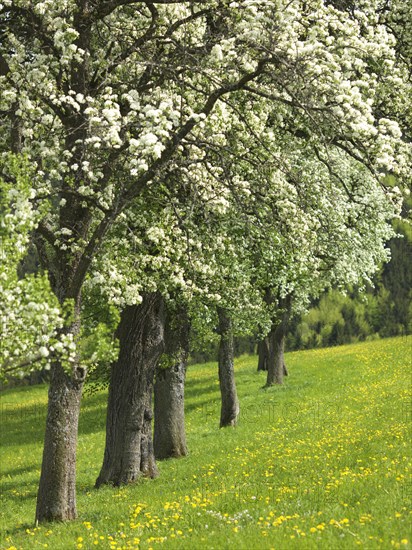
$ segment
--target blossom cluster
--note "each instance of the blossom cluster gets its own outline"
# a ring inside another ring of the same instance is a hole
[[[192,7],[182,3],[130,6],[114,3],[95,4],[81,14],[75,1],[3,0],[0,15],[5,27],[1,54],[7,69],[0,77],[0,110],[15,117],[21,137],[20,148],[35,168],[30,179],[30,198],[13,202],[16,247],[24,251],[32,226],[20,226],[18,220],[28,205],[49,199],[54,208],[32,214],[45,220],[53,236],[53,253],[46,259],[63,282],[66,274],[89,261],[84,277],[87,292],[98,292],[117,308],[140,302],[142,292],[158,290],[170,299],[177,293],[203,310],[219,304],[232,309],[241,328],[268,324],[270,316],[262,302],[262,289],[269,287],[280,297],[292,296],[298,312],[326,286],[367,281],[380,263],[388,258],[383,243],[393,235],[389,221],[400,212],[402,194],[410,174],[411,146],[403,134],[412,116],[401,100],[412,96],[405,61],[400,53],[398,39],[381,15],[381,0],[365,0],[352,12],[320,0],[242,0],[222,3],[211,0]],[[389,19],[396,22],[411,12],[405,0],[396,0]],[[395,89],[400,96],[393,110],[388,108]],[[397,185],[387,185],[386,174],[396,175]],[[411,38],[401,38],[407,53]],[[10,146],[3,136],[2,148]]]

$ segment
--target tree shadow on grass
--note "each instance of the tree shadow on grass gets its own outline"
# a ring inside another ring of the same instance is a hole
[[[211,398],[195,402],[197,403],[185,403],[185,412],[187,413],[192,411],[196,411],[200,412],[206,416],[211,416],[217,411],[220,415],[220,398]]]
[[[7,403],[3,401],[3,414],[1,418],[0,433],[0,442],[2,447],[6,448],[39,443],[43,443],[46,420],[47,408],[46,404],[38,405],[28,404],[26,407],[24,403],[17,404],[12,402]],[[83,435],[103,431],[105,428],[106,406],[107,397],[105,393],[100,395],[87,396],[84,400],[80,414],[79,433]]]
[[[201,395],[210,394],[214,392],[219,391],[219,386],[215,382],[204,386],[204,384],[197,384],[193,385],[192,383],[188,382],[185,386],[185,395],[187,398],[191,397],[195,397],[201,394]]]
[[[31,472],[34,470],[38,469],[38,466],[34,465],[30,466],[25,466],[12,469],[5,470],[4,468],[1,468],[2,478],[3,478],[0,482],[0,487],[3,486],[3,482],[5,474],[6,476],[13,477],[23,475]]]
[[[29,481],[25,479],[17,481],[15,476],[10,473],[11,478],[6,481],[3,480],[0,484],[1,497],[3,502],[2,509],[5,503],[10,502],[20,502],[26,500],[35,499],[37,495],[38,483],[39,479],[36,475],[36,479]],[[37,470],[37,467],[33,466],[33,468],[27,469],[27,472]]]

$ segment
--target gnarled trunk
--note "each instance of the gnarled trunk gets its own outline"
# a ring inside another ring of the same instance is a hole
[[[171,367],[165,368],[159,368],[156,373],[156,379],[154,389],[154,450],[156,459],[175,458],[181,457],[187,455],[187,450],[185,428],[184,401],[184,389],[186,370],[186,361],[182,360]]]
[[[262,340],[258,342],[258,366],[257,370],[260,371],[267,371],[268,369],[269,347],[269,338],[267,337]]]
[[[154,452],[157,459],[187,456],[187,450],[185,428],[184,397],[184,389],[187,363],[189,352],[189,341],[190,323],[186,311],[182,309],[176,315],[168,315],[165,333],[165,361],[168,366],[158,365],[156,372],[154,390]]]
[[[282,316],[282,320],[276,325],[272,329],[268,337],[269,341],[268,372],[266,385],[269,386],[277,384],[283,384],[284,375],[289,375],[285,364],[284,355],[285,342],[288,319],[289,315],[286,313]]]
[[[82,388],[84,379],[84,370],[78,367],[74,369],[75,375],[73,376],[67,374],[60,363],[54,363],[51,370],[51,377],[48,395],[48,407],[41,474],[37,498],[36,521],[42,522],[55,520],[62,521],[76,518],[76,456],[78,424]]]
[[[52,364],[50,372],[50,382],[48,394],[48,405],[41,472],[37,498],[35,522],[51,521],[55,520],[62,521],[74,519],[77,515],[76,504],[76,458],[78,426],[82,389],[86,372],[79,364],[77,357],[75,362],[64,368],[60,361],[56,358]],[[71,325],[61,330],[65,333],[71,334],[75,341],[80,331],[80,296],[75,300],[74,319]],[[56,288],[56,292],[60,297],[63,303],[64,287]]]
[[[268,371],[269,354],[270,346],[270,340],[273,336],[271,332],[265,339],[258,342],[258,366],[257,371]],[[288,372],[283,356],[283,375],[288,377]],[[283,350],[284,348],[284,341],[283,343]]]
[[[272,309],[275,304],[279,312],[272,324],[271,330],[266,339],[268,343],[267,362],[267,377],[266,386],[278,384],[283,384],[284,376],[288,374],[284,359],[284,352],[286,333],[291,313],[292,303],[293,298],[291,294],[284,297],[276,297],[269,287],[265,289],[264,300]]]
[[[106,426],[106,441],[103,464],[95,486],[106,484],[120,485],[133,482],[141,476],[154,477],[158,474],[154,456],[151,426],[152,414],[152,397],[154,370],[164,348],[164,305],[162,296],[158,292],[144,295],[142,303],[137,306],[129,306],[122,313],[117,333],[120,349],[118,361],[112,366],[108,403]]]
[[[231,319],[227,311],[223,308],[218,308],[220,343],[219,347],[218,360],[219,381],[221,394],[221,406],[220,427],[235,426],[239,415],[239,406],[234,375],[234,349],[232,325]]]

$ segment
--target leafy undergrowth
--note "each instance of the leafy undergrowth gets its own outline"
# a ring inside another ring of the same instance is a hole
[[[106,394],[102,392],[83,399],[78,452],[78,521],[34,527],[35,499],[40,467],[47,395],[47,388],[42,386],[7,390],[1,394],[1,548],[89,549],[94,548],[239,549],[340,548],[411,548],[412,453],[411,444],[412,409],[411,386],[412,336],[319,350],[289,353],[286,358],[290,374],[283,387],[263,388],[265,374],[256,372],[256,358],[246,356],[236,360],[236,375],[242,411],[238,428],[219,430],[219,390],[215,363],[190,367],[187,384],[187,432],[190,454],[186,459],[164,461],[159,464],[160,478],[121,488],[93,489],[103,454]]]

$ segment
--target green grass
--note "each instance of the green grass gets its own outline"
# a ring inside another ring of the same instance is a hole
[[[219,391],[215,363],[190,367],[187,384],[187,435],[190,454],[186,459],[164,461],[159,464],[160,478],[121,488],[92,489],[101,464],[103,450],[106,394],[101,393],[83,398],[78,451],[78,520],[70,523],[51,524],[35,528],[33,522],[42,448],[47,392],[45,387],[11,389],[1,393],[1,451],[2,497],[1,506],[2,548],[33,549],[47,547],[53,550],[83,548],[250,549],[337,548],[411,548],[411,507],[412,491],[411,444],[412,409],[411,386],[412,337],[385,340],[320,350],[289,353],[286,358],[290,374],[284,386],[263,390],[265,374],[256,372],[256,358],[245,356],[236,361],[237,382],[242,411],[239,426],[235,429],[219,430]]]

